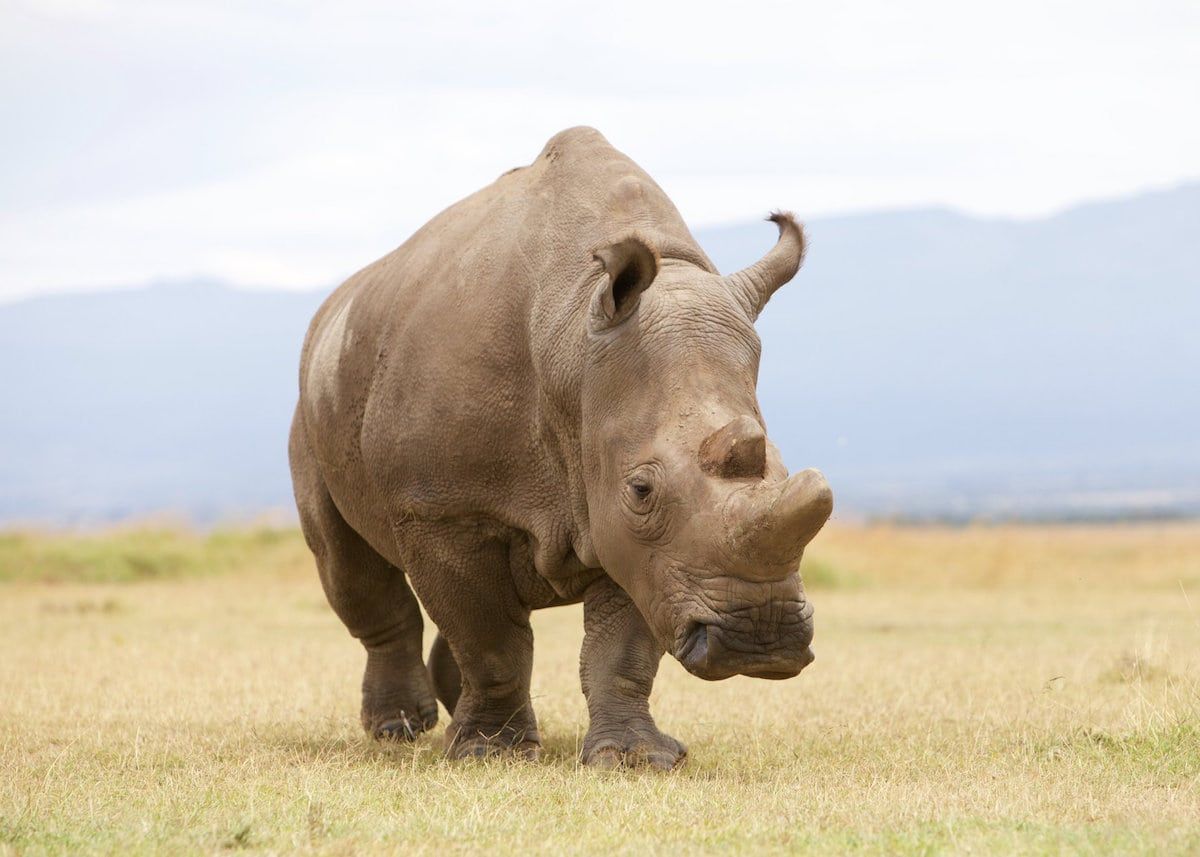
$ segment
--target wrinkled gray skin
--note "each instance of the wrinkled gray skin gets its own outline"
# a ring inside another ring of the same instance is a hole
[[[438,215],[394,252],[354,275],[327,300],[313,320],[304,347],[289,453],[301,521],[331,606],[366,650],[362,726],[377,737],[410,738],[437,722],[436,694],[452,714],[446,749],[454,757],[509,751],[536,757],[540,741],[529,693],[533,646],[530,610],[583,600],[585,629],[580,671],[591,719],[582,754],[586,764],[676,766],[687,754],[682,744],[656,729],[647,700],[664,651],[701,678],[794,676],[811,661],[812,613],[797,571],[802,550],[832,512],[831,492],[819,472],[808,470],[788,478],[776,448],[766,440],[755,391],[761,344],[751,324],[773,291],[793,276],[803,256],[803,232],[789,215],[773,215],[781,239],[764,259],[739,274],[720,277],[658,185],[593,129],[574,128],[553,136],[537,159]],[[426,668],[421,651],[422,620],[414,590],[439,630]]]

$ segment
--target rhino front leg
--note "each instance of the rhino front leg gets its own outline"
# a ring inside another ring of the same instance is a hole
[[[519,600],[510,569],[510,542],[502,528],[476,522],[411,523],[398,529],[403,556],[415,589],[440,632],[430,662],[434,683],[452,716],[446,731],[446,752],[453,759],[509,752],[532,760],[539,757],[541,742],[530,696],[534,636],[529,621],[530,610]]]
[[[649,698],[662,652],[638,610],[623,590],[605,576],[589,587],[584,598],[585,636],[581,653],[580,675],[590,715],[590,726],[584,740],[581,757],[584,764],[603,768],[647,766],[668,771],[685,761],[687,750],[682,743],[658,730],[649,712]]]

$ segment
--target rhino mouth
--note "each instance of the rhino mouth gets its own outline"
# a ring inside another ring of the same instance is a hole
[[[737,675],[776,680],[794,677],[814,661],[815,656],[811,648],[812,631],[811,608],[806,611],[802,608],[799,614],[803,620],[784,629],[782,633],[772,633],[769,637],[732,630],[719,622],[690,621],[674,650],[674,657],[692,674],[706,680],[720,680]]]

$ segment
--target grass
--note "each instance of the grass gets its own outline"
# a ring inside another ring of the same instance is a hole
[[[69,535],[17,531],[0,534],[0,583],[19,581],[47,583],[80,582],[110,583],[160,579],[167,580],[232,572],[262,571],[287,573],[305,562],[308,554],[298,530],[266,527],[250,529],[219,530],[205,535],[179,528],[162,527],[150,529],[124,529]]]
[[[448,763],[440,755],[440,728],[411,746],[380,746],[360,736],[356,695],[363,655],[325,605],[301,539],[289,530],[213,533],[126,530],[81,536],[26,534],[0,537],[0,853],[323,853],[480,851],[678,853],[1196,853],[1200,842],[1200,525],[1120,527],[834,528],[820,536],[805,559],[817,612],[817,662],[796,681],[702,683],[665,659],[652,703],[660,724],[692,748],[688,767],[669,775],[590,771],[575,762],[586,721],[575,663],[582,632],[578,607],[538,613],[534,694],[547,751],[541,763]]]

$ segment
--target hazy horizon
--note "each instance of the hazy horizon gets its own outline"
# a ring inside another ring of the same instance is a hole
[[[155,276],[147,279],[107,284],[78,284],[43,290],[6,293],[0,292],[0,306],[38,297],[59,295],[66,296],[97,292],[119,291],[163,287],[184,287],[207,284],[247,291],[284,291],[307,292],[332,290],[353,272],[375,260],[368,258],[327,282],[314,284],[277,283],[266,281],[241,281],[231,279],[206,271]],[[807,218],[814,221],[835,222],[849,219],[893,215],[940,213],[978,223],[1007,223],[1018,225],[1049,221],[1089,207],[1120,201],[1129,198],[1142,198],[1184,190],[1200,184],[1200,177],[1182,179],[1164,186],[1153,186],[1128,194],[1116,194],[1082,199],[1048,213],[1026,216],[980,215],[949,205],[905,206],[891,206],[824,214],[816,211]],[[699,234],[744,226],[766,218],[760,217],[744,217],[710,223],[689,223],[690,227]],[[400,245],[410,237],[407,233],[396,238],[394,245],[381,251],[381,255]]]

